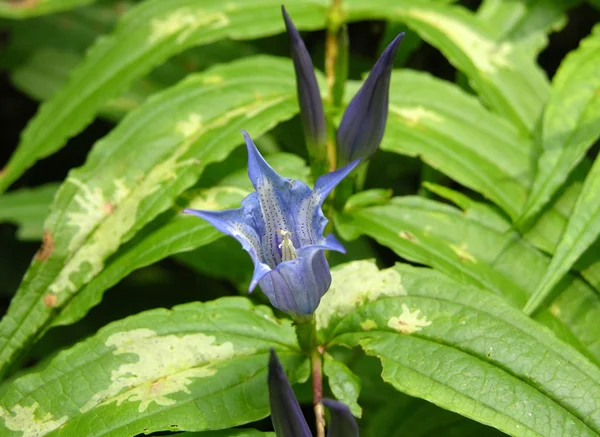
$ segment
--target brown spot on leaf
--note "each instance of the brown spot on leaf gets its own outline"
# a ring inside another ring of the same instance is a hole
[[[39,0],[9,0],[8,2],[11,7],[23,9],[29,8],[33,8],[37,5]]]
[[[413,243],[418,243],[418,241],[417,239],[411,232],[402,230],[404,231],[400,231],[399,235],[400,237],[409,241]]]
[[[114,213],[115,208],[113,204],[109,202],[105,202],[103,205],[103,210],[105,214],[110,215]]]
[[[51,294],[46,294],[43,299],[44,301],[44,305],[48,308],[52,308],[56,307],[57,303],[57,296],[53,294],[49,293]]]
[[[44,261],[51,256],[55,249],[53,237],[50,231],[44,229],[42,245],[35,255],[35,260],[40,261]]]

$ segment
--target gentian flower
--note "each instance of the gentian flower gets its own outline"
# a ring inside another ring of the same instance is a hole
[[[324,147],[327,141],[326,125],[323,106],[312,62],[307,49],[298,31],[287,13],[284,6],[282,6],[282,12],[286,27],[290,43],[290,49],[294,65],[296,78],[297,92],[300,109],[300,114],[306,140],[309,145],[309,150],[315,147]]]
[[[390,79],[396,52],[405,34],[401,32],[384,51],[364,83],[346,109],[337,133],[337,144],[338,160],[341,165],[346,164],[356,159],[368,159],[374,154],[382,140],[388,113]],[[326,141],[326,126],[322,102],[312,63],[306,48],[286,10],[282,6],[282,11],[291,47],[291,51],[295,69],[300,112],[305,135],[309,144],[309,151],[316,145],[324,145]]]
[[[297,315],[311,315],[317,307],[321,298],[331,285],[331,274],[323,250],[333,250],[344,253],[344,249],[333,235],[323,236],[325,226],[328,221],[322,213],[321,207],[324,200],[340,181],[354,169],[358,161],[353,162],[342,168],[318,178],[313,191],[303,182],[280,177],[262,157],[248,134],[243,131],[248,153],[248,176],[256,190],[243,200],[241,208],[221,211],[203,211],[188,209],[183,211],[205,219],[222,232],[237,239],[253,260],[254,270],[249,292],[258,284],[273,306],[285,312]]]
[[[351,101],[344,114],[337,133],[337,142],[339,162],[346,163],[358,158],[367,159],[375,153],[383,137],[388,113],[389,101],[389,85],[396,51],[405,34],[401,32],[387,47],[373,68],[365,82]]]
[[[269,364],[268,381],[272,423],[277,437],[312,437],[311,433],[292,389],[275,352],[271,349]],[[328,432],[328,437],[359,437],[357,423],[346,405],[335,400],[323,399],[323,403],[331,412],[331,421]]]

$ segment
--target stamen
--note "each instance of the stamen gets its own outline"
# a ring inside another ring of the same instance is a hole
[[[282,261],[288,261],[292,260],[297,259],[296,250],[291,239],[292,233],[286,230],[276,230],[283,238],[283,240],[278,246],[281,250]]]

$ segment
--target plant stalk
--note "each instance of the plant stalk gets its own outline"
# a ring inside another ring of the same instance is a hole
[[[327,13],[327,27],[325,45],[325,71],[328,88],[328,98],[332,105],[334,101],[336,74],[336,65],[339,54],[339,40],[338,35],[341,24],[341,10],[341,0],[332,0],[331,5]],[[337,164],[337,154],[335,136],[335,132],[333,136],[329,135],[327,145],[327,156],[329,163],[329,171],[335,171]]]
[[[313,344],[313,349],[311,354],[312,370],[312,378],[313,396],[314,410],[316,421],[316,425],[317,437],[325,437],[325,425],[324,408],[321,402],[323,393],[322,357],[321,353],[320,353],[316,344]]]

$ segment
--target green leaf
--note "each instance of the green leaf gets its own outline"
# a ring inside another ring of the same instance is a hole
[[[392,268],[400,276],[403,293],[363,303],[329,327],[334,336],[329,343],[353,347],[360,345],[368,354],[379,357],[383,366],[382,378],[404,393],[422,398],[442,407],[496,428],[513,436],[557,437],[566,435],[595,436],[600,435],[600,370],[572,347],[559,340],[550,332],[492,293],[453,281],[432,270],[401,265]],[[354,277],[368,264],[365,281],[371,276],[372,263],[358,262],[345,265],[334,272],[334,282],[347,275]]]
[[[0,197],[0,223],[5,222],[15,223],[18,227],[17,237],[22,240],[41,240],[43,233],[43,223],[49,212],[49,208],[58,188],[57,184],[49,184],[34,188],[25,188],[10,192]]]
[[[335,216],[336,227],[344,238],[353,238],[362,234],[370,236],[408,260],[430,266],[458,281],[490,290],[502,296],[516,308],[522,308],[543,277],[550,262],[548,257],[534,248],[516,233],[510,231],[512,225],[496,213],[494,219],[487,218],[495,213],[489,206],[485,213],[480,212],[484,205],[480,205],[473,215],[470,208],[463,212],[448,205],[417,197],[393,198],[387,205],[351,210]],[[585,283],[570,274],[561,285],[562,292],[552,303],[549,309],[536,314],[536,320],[550,327],[562,339],[572,344],[597,363],[600,363],[600,324],[589,324],[587,320],[600,320],[600,299],[597,293]]]
[[[12,381],[0,394],[0,433],[7,437],[22,437],[25,431],[27,435],[68,436],[97,435],[128,436],[164,430],[176,431],[183,430],[197,431],[222,429],[261,419],[269,414],[266,374],[269,348],[276,349],[292,382],[307,378],[308,362],[298,349],[294,330],[289,321],[275,318],[268,307],[254,306],[245,298],[222,298],[212,302],[181,305],[170,310],[160,309],[148,311],[111,324],[103,328],[94,336],[58,354],[41,369]]]
[[[527,189],[532,179],[533,144],[521,136],[512,124],[485,109],[479,101],[456,86],[426,74],[407,70],[394,72],[390,86],[390,107],[385,136],[381,145],[382,149],[413,156],[420,155],[424,162],[464,185],[479,192],[500,206],[512,217],[516,217],[526,199]]]
[[[580,0],[528,0],[524,2],[508,2],[500,0],[483,0],[477,12],[478,18],[487,24],[490,29],[496,33],[496,41],[506,41],[524,46],[531,56],[537,56],[548,44],[548,33],[557,31],[563,28],[567,21],[566,10],[580,3]]]
[[[4,190],[37,160],[55,152],[65,144],[66,140],[83,129],[106,103],[127,89],[132,82],[142,77],[154,67],[170,57],[192,46],[206,44],[225,38],[240,39],[250,39],[279,33],[284,29],[279,0],[263,0],[259,2],[208,0],[201,3],[196,0],[148,0],[127,11],[112,34],[99,40],[88,52],[84,61],[71,75],[68,83],[49,100],[42,105],[39,111],[23,132],[19,146],[0,176],[0,193]],[[309,0],[302,0],[289,5],[288,11],[299,28],[316,28],[323,25],[325,5]]]
[[[106,259],[160,213],[171,207],[180,193],[194,184],[207,164],[224,159],[242,140],[240,128],[247,129],[255,138],[280,121],[289,118],[298,111],[292,62],[266,57],[255,57],[216,67],[201,74],[192,75],[174,87],[152,98],[137,110],[131,113],[106,137],[96,144],[83,167],[72,171],[58,192],[45,226],[53,244],[44,256],[33,261],[5,317],[0,322],[0,373],[29,345],[36,335],[50,323],[56,311],[62,307],[84,286],[103,270]]]
[[[551,92],[543,116],[541,138],[542,153],[538,162],[538,171],[520,222],[526,224],[531,221],[547,203],[580,160],[584,157],[587,150],[600,136],[600,75],[598,75],[598,66],[600,62],[600,25],[595,25],[590,36],[582,40],[578,49],[570,52],[562,62],[553,80]]]
[[[544,73],[536,65],[533,59],[521,46],[505,41],[499,42],[495,40],[493,31],[472,13],[463,7],[438,3],[408,0],[391,4],[389,0],[372,0],[368,2],[360,0],[346,0],[344,6],[348,12],[348,20],[381,19],[404,22],[418,33],[426,41],[440,50],[453,65],[467,75],[470,84],[493,110],[511,121],[527,133],[532,131],[547,97],[548,87]]]
[[[44,101],[51,98],[67,80],[72,70],[81,62],[82,56],[72,52],[50,48],[40,48],[25,63],[14,70],[11,78],[16,87],[37,100]],[[147,79],[143,82],[137,82],[128,90],[116,98],[106,103],[99,111],[102,116],[114,121],[118,121],[127,113],[140,106],[153,91],[159,91],[166,86],[150,79]]]
[[[121,2],[117,8],[112,5],[95,5],[65,13],[52,15],[17,23],[12,25],[10,42],[3,56],[6,66],[10,71],[13,84],[31,97],[42,101],[50,98],[67,82],[72,71],[83,59],[88,48],[97,38],[111,30],[124,9],[132,5]],[[187,75],[191,70],[200,71],[214,64],[228,62],[239,57],[248,56],[256,51],[250,45],[239,41],[225,40],[190,49],[165,62],[143,78],[136,81],[123,93],[105,104],[99,111],[100,115],[111,120],[119,120],[128,112],[139,106],[149,95],[177,82]]]
[[[597,158],[595,163],[587,177],[584,185],[560,242],[541,282],[533,294],[529,299],[523,310],[526,314],[530,314],[537,310],[550,294],[555,286],[570,269],[578,259],[600,235],[600,205],[598,201],[598,193],[600,193],[600,158]]]
[[[0,17],[15,19],[22,19],[36,16],[43,15],[74,8],[94,2],[96,0],[9,0],[0,2]]]
[[[337,360],[327,352],[324,356],[323,370],[328,379],[329,386],[336,399],[347,405],[354,416],[361,417],[362,413],[362,409],[357,402],[360,391],[361,383],[360,379],[342,362]]]

